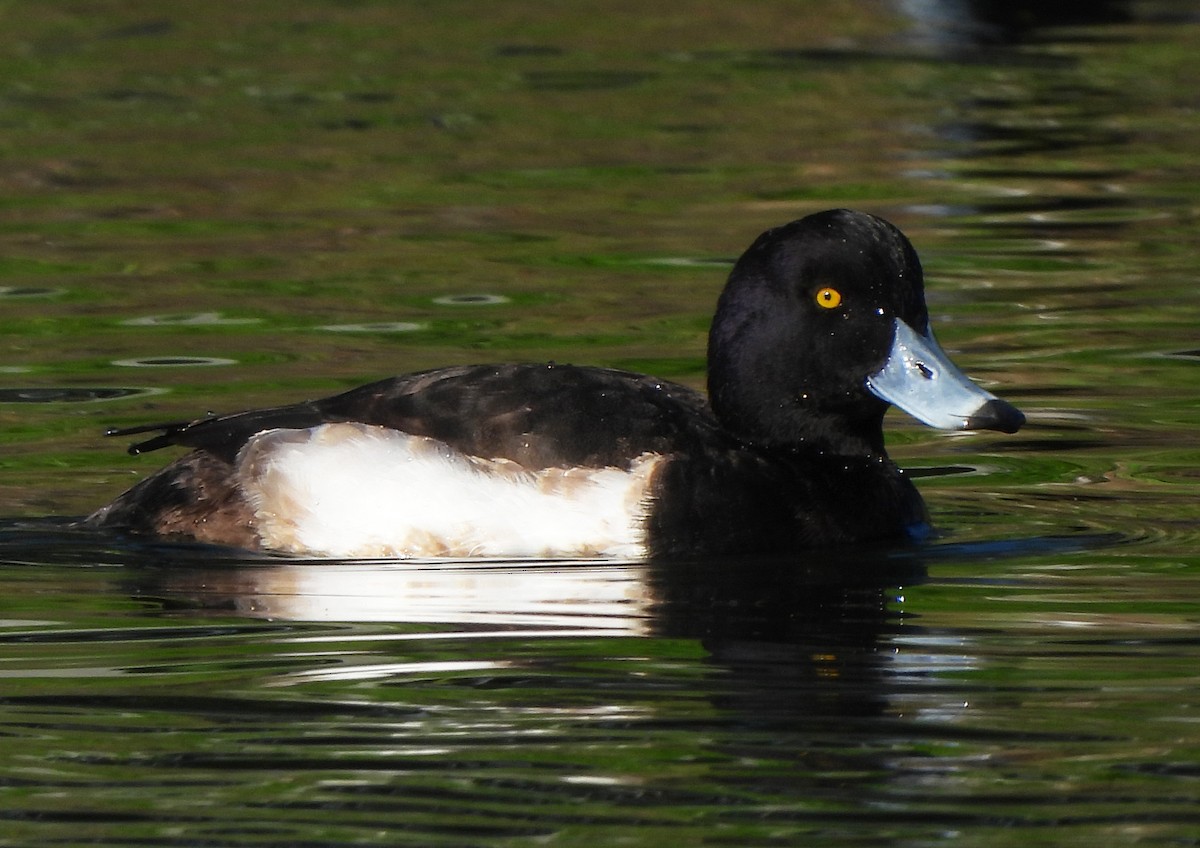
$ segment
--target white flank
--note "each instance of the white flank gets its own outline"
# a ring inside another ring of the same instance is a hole
[[[304,430],[269,430],[254,437],[238,454],[238,480],[256,514],[258,533],[265,547],[280,551],[336,557],[445,557],[646,556],[645,537],[642,525],[652,474],[662,456],[648,453],[634,460],[630,468],[526,470],[514,462],[466,456],[440,441],[373,426],[343,422]]]

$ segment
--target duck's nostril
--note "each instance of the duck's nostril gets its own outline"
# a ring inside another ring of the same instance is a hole
[[[935,371],[924,363],[917,360],[914,365],[924,379],[932,379],[936,376]]]

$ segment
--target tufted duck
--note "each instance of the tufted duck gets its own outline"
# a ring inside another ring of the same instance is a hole
[[[708,399],[687,387],[620,370],[553,364],[476,365],[438,369],[386,379],[329,398],[179,423],[112,431],[116,435],[159,432],[129,449],[134,455],[176,444],[192,450],[88,517],[87,524],[133,533],[313,556],[340,557],[604,556],[671,557],[729,552],[777,552],[924,535],[928,519],[921,496],[885,452],[881,423],[890,403],[935,428],[1015,431],[1025,422],[1021,412],[973,384],[949,361],[930,333],[920,262],[908,239],[888,221],[858,212],[832,209],[765,232],[739,258],[719,299],[709,338]]]

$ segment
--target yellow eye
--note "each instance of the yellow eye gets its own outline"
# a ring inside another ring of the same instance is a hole
[[[839,306],[842,301],[842,297],[839,291],[831,287],[823,287],[816,292],[815,299],[818,305],[824,308],[831,309]]]

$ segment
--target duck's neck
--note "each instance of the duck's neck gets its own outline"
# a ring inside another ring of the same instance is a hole
[[[887,459],[882,429],[883,408],[865,417],[807,410],[802,401],[779,405],[767,411],[756,410],[752,413],[742,410],[732,409],[714,398],[714,411],[725,426],[743,441],[764,449],[842,456]]]

